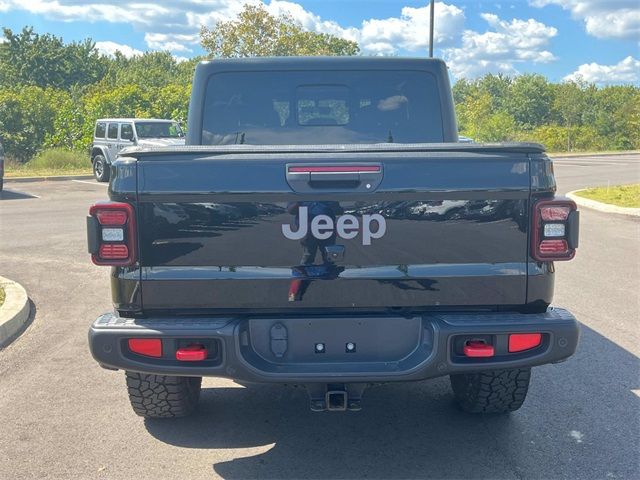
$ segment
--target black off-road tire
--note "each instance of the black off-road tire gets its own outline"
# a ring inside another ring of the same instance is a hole
[[[451,375],[450,379],[455,398],[461,409],[470,413],[506,413],[518,410],[523,404],[527,394],[531,375],[531,368],[519,369],[484,371],[478,373]]]
[[[93,172],[95,177],[98,182],[105,182],[109,181],[110,173],[110,167],[107,163],[103,155],[96,155],[93,160]]]
[[[133,409],[136,414],[145,418],[167,418],[188,416],[196,409],[201,391],[201,377],[190,377],[162,376],[131,372],[126,372],[126,380],[129,397]]]

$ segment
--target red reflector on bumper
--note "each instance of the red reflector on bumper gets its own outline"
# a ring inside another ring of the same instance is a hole
[[[162,343],[160,339],[154,338],[135,338],[128,340],[128,346],[131,351],[138,354],[151,357],[155,357],[157,358],[162,356]]]
[[[127,245],[121,244],[102,244],[99,249],[99,256],[103,259],[108,260],[127,259],[129,256],[129,251]]]
[[[508,351],[511,353],[519,352],[531,349],[536,347],[540,345],[542,340],[542,335],[539,333],[526,333],[524,334],[513,334],[509,335],[509,340]]]
[[[189,346],[181,348],[176,351],[176,359],[180,361],[201,361],[206,359],[208,355],[208,351],[204,346],[200,345],[189,345]]]
[[[494,347],[485,343],[477,341],[469,341],[464,345],[463,350],[465,356],[475,358],[481,358],[490,357],[494,356]]]

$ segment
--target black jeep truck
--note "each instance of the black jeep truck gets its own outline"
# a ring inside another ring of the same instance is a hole
[[[565,360],[576,351],[579,325],[568,311],[552,307],[555,262],[573,259],[578,242],[578,214],[574,202],[554,197],[556,188],[552,164],[540,145],[523,143],[495,144],[459,143],[447,68],[442,61],[430,59],[353,58],[266,58],[204,61],[196,67],[188,121],[187,147],[128,148],[112,166],[108,201],[92,206],[87,222],[89,250],[96,265],[111,265],[111,287],[114,311],[98,318],[89,329],[92,356],[106,369],[124,369],[133,410],[144,418],[188,415],[196,406],[203,376],[225,377],[242,382],[267,382],[305,386],[313,411],[359,410],[366,386],[379,383],[424,380],[449,374],[454,396],[464,411],[509,413],[522,406],[529,384],[531,367]]]

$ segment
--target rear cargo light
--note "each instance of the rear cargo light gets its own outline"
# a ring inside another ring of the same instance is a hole
[[[133,338],[128,340],[128,349],[134,353],[146,356],[158,358],[162,356],[162,344],[161,339],[155,338]]]
[[[573,201],[565,199],[555,199],[551,200],[541,200],[533,204],[531,236],[531,256],[538,261],[559,261],[572,259],[575,255],[575,250],[578,246],[579,224],[579,215],[576,205]]]
[[[87,223],[88,231],[89,251],[92,256],[92,261],[98,265],[121,266],[128,266],[136,263],[136,228],[134,211],[132,206],[126,203],[106,202],[94,205],[90,209]]]
[[[508,348],[508,352],[513,353],[520,352],[534,348],[540,345],[542,341],[542,333],[525,333],[523,334],[513,334],[509,335]]]

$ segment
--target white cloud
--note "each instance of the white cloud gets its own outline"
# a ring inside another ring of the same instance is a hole
[[[395,54],[402,50],[409,52],[424,52],[428,49],[429,29],[429,7],[402,7],[399,17],[391,17],[383,19],[368,19],[363,21],[359,27],[342,27],[334,21],[324,20],[295,3],[278,0],[272,0],[268,8],[272,14],[287,13],[301,23],[306,29],[317,32],[326,33],[358,42],[363,53],[374,54]],[[464,26],[465,17],[463,11],[458,7],[441,2],[435,2],[435,18],[434,45],[440,48],[452,45],[459,36]]]
[[[616,64],[612,65],[602,65],[594,63],[580,65],[577,70],[564,78],[564,80],[583,80],[591,83],[604,84],[617,84],[640,83],[640,60],[635,59],[630,55]]]
[[[143,52],[124,44],[120,44],[115,42],[109,41],[103,41],[99,42],[96,42],[96,48],[99,52],[103,54],[111,57],[115,56],[116,51],[119,51],[125,58],[130,58],[136,55],[141,55]]]
[[[640,38],[640,3],[636,0],[530,0],[531,4],[537,7],[542,7],[552,4],[558,5],[564,9],[570,11],[573,17],[584,22],[586,30],[589,34],[599,38],[607,38],[636,39]]]
[[[132,25],[137,30],[145,33],[145,40],[149,48],[168,50],[174,52],[190,52],[199,41],[198,34],[201,25],[211,26],[220,21],[233,19],[242,9],[245,3],[255,4],[264,3],[259,0],[192,0],[188,1],[158,0],[152,3],[148,0],[137,3],[124,0],[113,0],[107,4],[93,0],[0,0],[0,9],[25,11],[61,21],[72,21],[126,23]],[[266,8],[273,14],[287,13],[301,23],[303,27],[312,31],[331,34],[347,39],[357,41],[365,54],[396,54],[401,51],[425,53],[428,48],[429,6],[417,8],[403,6],[398,16],[381,19],[371,18],[365,20],[358,26],[343,26],[332,20],[327,20],[303,8],[300,4],[284,0],[271,0]],[[463,10],[453,5],[436,2],[435,45],[439,48],[451,47],[463,31],[465,18]]]
[[[174,52],[192,52],[192,49],[187,46],[199,43],[199,38],[198,34],[176,34],[154,33],[147,33],[144,37],[145,41],[150,48],[156,50],[166,50]]]
[[[501,20],[497,15],[484,13],[482,17],[493,30],[482,33],[466,29],[462,34],[462,43],[460,47],[444,49],[443,53],[454,76],[458,78],[473,78],[488,72],[514,74],[518,73],[515,64],[527,62],[540,63],[546,63],[556,60],[555,56],[546,49],[551,39],[557,35],[557,29],[546,25],[533,19],[524,20],[516,19],[509,21]]]

